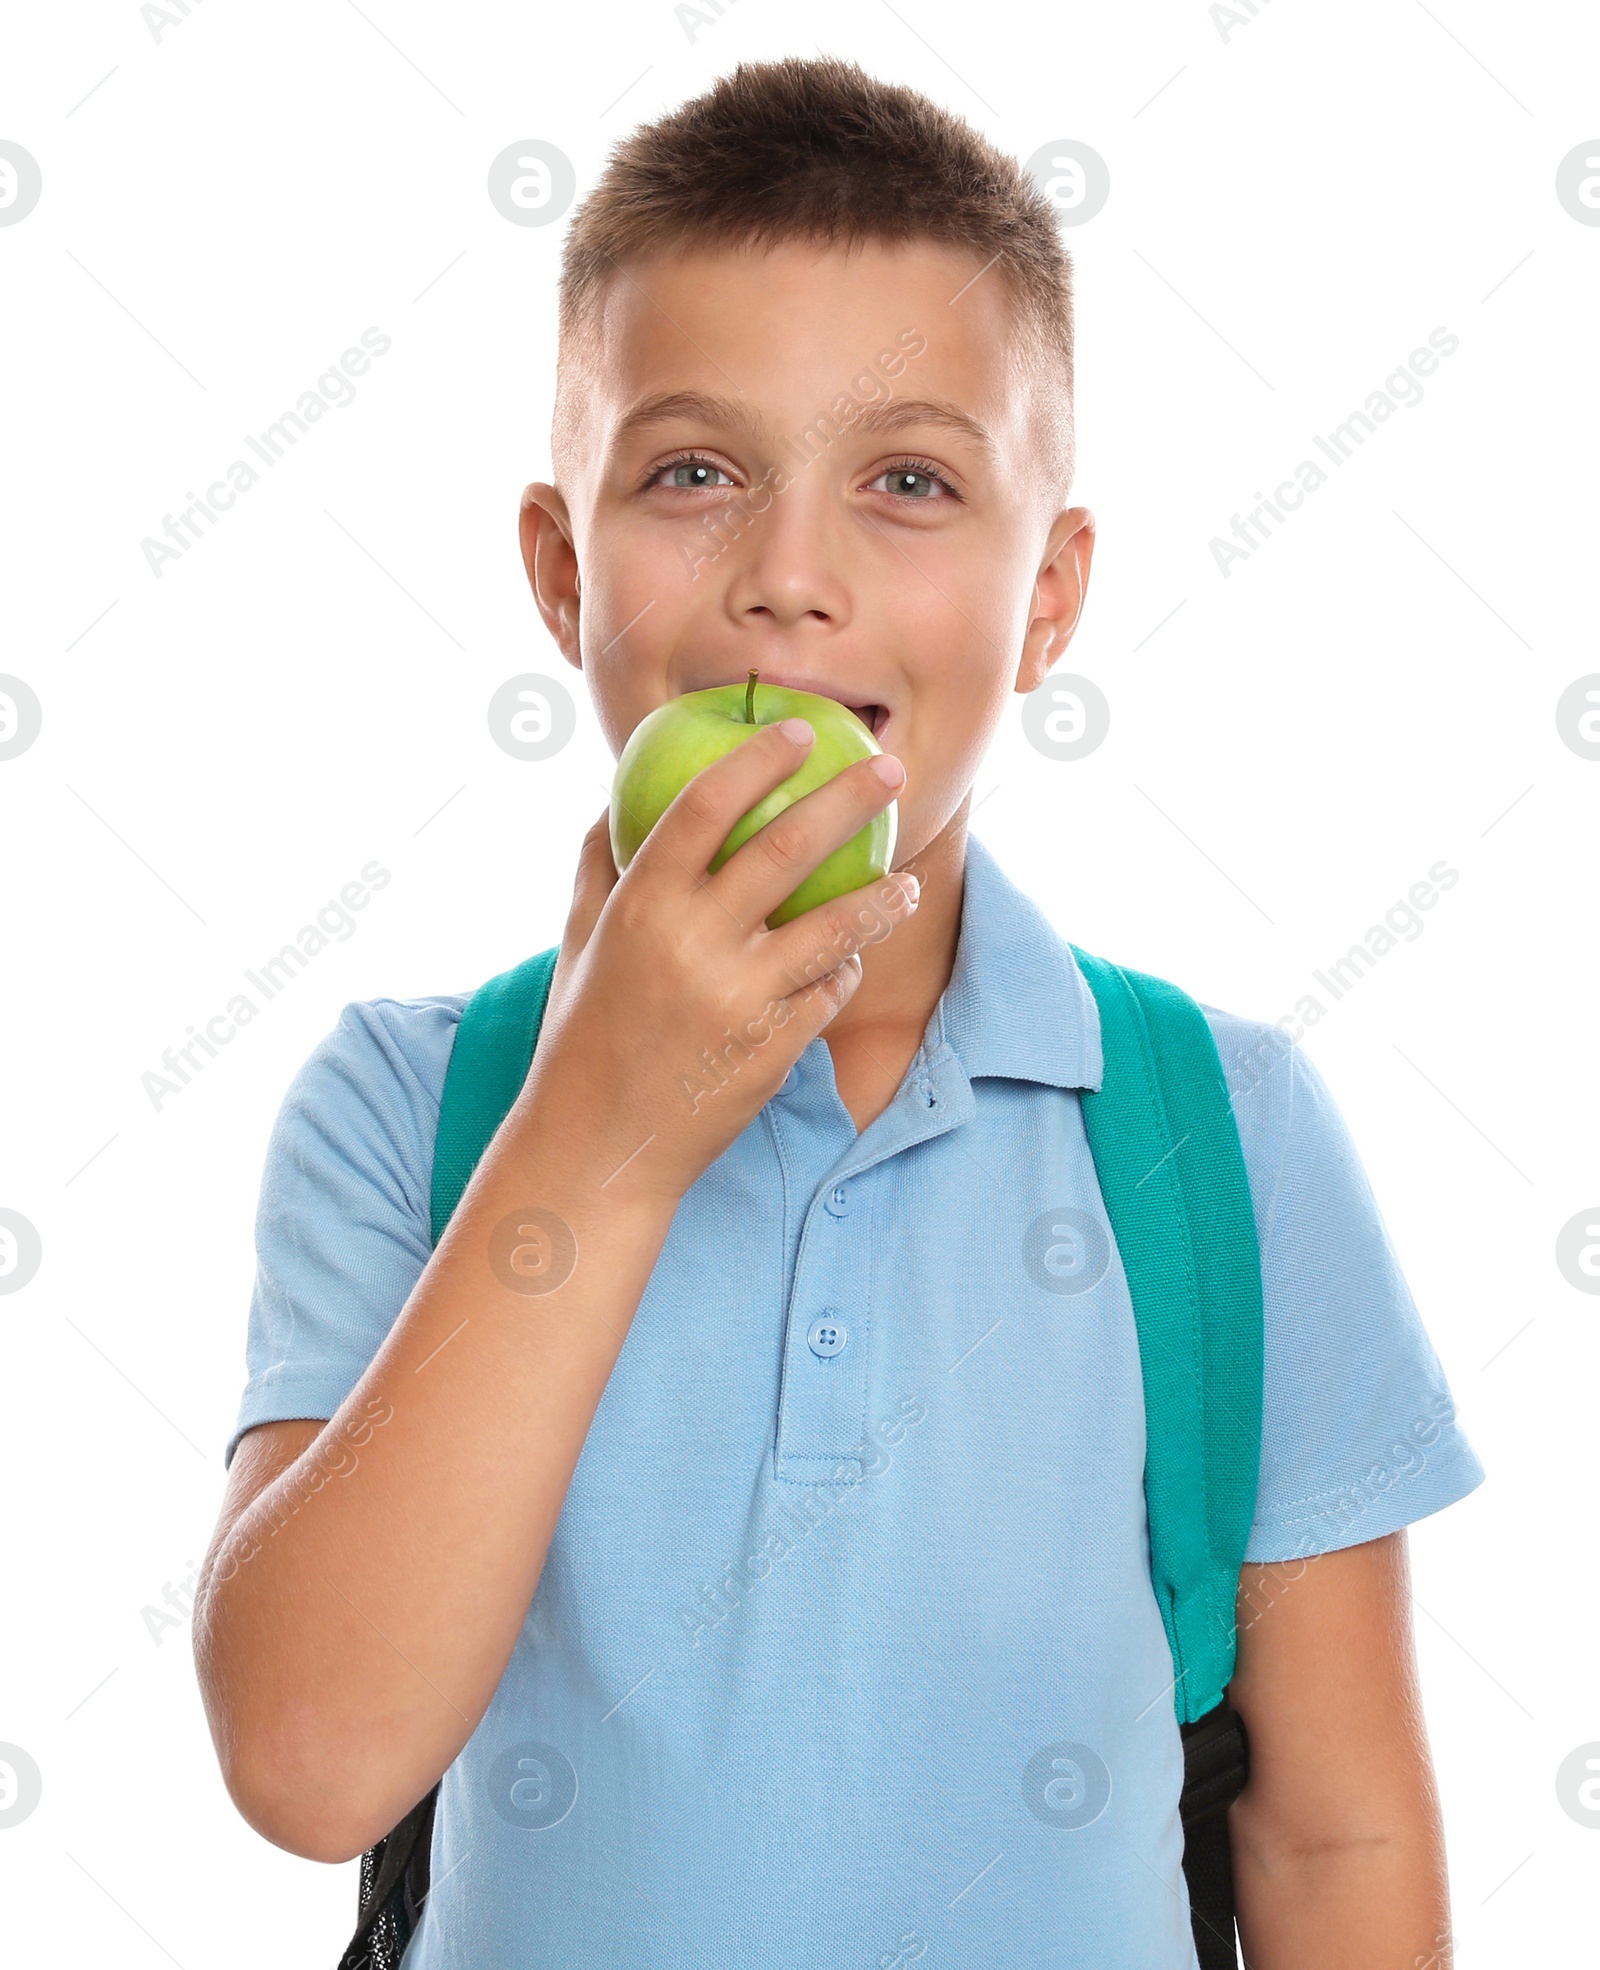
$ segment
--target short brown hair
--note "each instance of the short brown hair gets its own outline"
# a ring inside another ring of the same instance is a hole
[[[587,336],[608,282],[628,256],[682,244],[768,245],[804,239],[827,245],[922,239],[966,248],[1004,275],[1025,340],[1050,379],[1045,398],[1047,440],[1063,495],[1073,476],[1073,272],[1052,205],[1022,167],[961,119],[910,88],[873,79],[852,61],[792,58],[740,65],[703,94],[623,139],[573,219],[564,244],[559,294],[562,351]],[[558,384],[556,422],[558,434],[575,412]]]

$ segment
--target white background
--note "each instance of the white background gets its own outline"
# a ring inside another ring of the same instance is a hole
[[[1420,1659],[1445,1804],[1462,1964],[1589,1960],[1600,1836],[1560,1810],[1556,1766],[1600,1733],[1590,1512],[1599,1307],[1556,1268],[1559,1229],[1594,1203],[1593,829],[1600,768],[1561,742],[1556,699],[1600,663],[1594,636],[1595,295],[1600,236],[1556,200],[1557,163],[1596,134],[1600,23],[1579,8],[1280,0],[1224,32],[1200,1],[1043,11],[745,1],[692,30],[665,0],[590,10],[208,0],[159,36],[123,1],[12,12],[0,85],[0,131],[41,163],[38,209],[3,229],[5,669],[28,680],[45,707],[39,742],[0,769],[7,966],[0,1202],[39,1227],[43,1267],[0,1311],[7,1575],[0,1730],[43,1770],[42,1804],[0,1837],[0,1876],[16,1963],[332,1964],[351,1925],[357,1874],[280,1853],[239,1820],[218,1779],[184,1624],[152,1636],[146,1613],[205,1551],[240,1393],[256,1186],[271,1118],[293,1072],[349,999],[467,988],[561,935],[578,838],[604,805],[611,762],[580,686],[539,628],[514,544],[519,488],[546,473],[560,227],[507,224],[484,191],[490,159],[530,136],[560,146],[586,189],[616,138],[747,57],[832,51],[928,92],[1022,158],[1059,137],[1090,143],[1110,165],[1110,202],[1070,237],[1078,275],[1079,486],[1100,530],[1086,619],[1064,667],[1096,680],[1113,707],[1110,738],[1078,765],[1041,758],[1012,715],[979,778],[976,830],[1068,936],[1240,1013],[1276,1018],[1441,857],[1460,882],[1305,1038],[1352,1128],[1489,1483],[1413,1534]],[[359,388],[157,580],[139,547],[373,324],[394,341]],[[393,882],[192,1086],[154,1110],[140,1080],[374,857]],[[1223,578],[1208,547],[1440,326],[1460,349],[1265,546]],[[553,762],[522,764],[492,744],[484,712],[496,686],[524,670],[558,671],[580,696],[578,736]]]

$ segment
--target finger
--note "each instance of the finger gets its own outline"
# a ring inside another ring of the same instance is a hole
[[[585,834],[580,850],[574,883],[573,898],[562,943],[563,955],[575,955],[585,948],[608,898],[619,880],[610,845],[609,812],[603,813]]]
[[[669,805],[635,854],[632,866],[643,861],[651,868],[651,880],[677,881],[684,888],[699,888],[706,882],[708,866],[744,814],[793,774],[807,758],[815,736],[806,720],[786,720],[762,727],[693,777]],[[801,744],[788,734],[791,727],[804,734]]]
[[[773,965],[772,995],[796,997],[872,944],[883,940],[917,911],[921,888],[911,871],[896,871],[806,912],[768,934],[761,947],[764,959]]]
[[[847,958],[834,969],[793,995],[787,1002],[792,1008],[788,1029],[792,1048],[797,1038],[802,1044],[794,1049],[796,1057],[806,1044],[826,1027],[859,988],[863,975],[862,959],[858,955]]]
[[[849,841],[889,805],[903,786],[903,766],[891,756],[879,755],[852,764],[784,809],[744,842],[712,878],[713,894],[742,922],[758,926],[834,851]],[[895,785],[887,784],[876,769],[885,765],[901,774]]]

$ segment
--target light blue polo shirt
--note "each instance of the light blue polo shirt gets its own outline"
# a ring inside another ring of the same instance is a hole
[[[1148,1574],[1142,1385],[1133,1313],[1095,1178],[1077,1094],[1102,1078],[1097,1008],[1064,940],[972,838],[955,970],[894,1101],[858,1138],[820,1036],[805,1048],[787,1082],[684,1198],[596,1414],[517,1646],[486,1716],[442,1780],[425,1913],[405,1970],[897,1970],[919,1959],[970,1970],[1192,1970],[1182,1858],[1181,1755],[1167,1642]],[[1350,1141],[1318,1073],[1275,1029],[1208,1009],[1234,1099],[1262,1245],[1266,1311],[1264,1447],[1251,1559],[1288,1559],[1376,1538],[1451,1503],[1482,1480]],[[239,1434],[267,1419],[331,1417],[379,1346],[429,1256],[429,1179],[440,1092],[462,1003],[460,995],[350,1005],[290,1088],[267,1155]],[[1081,1228],[1051,1268],[1037,1262],[1043,1215]]]

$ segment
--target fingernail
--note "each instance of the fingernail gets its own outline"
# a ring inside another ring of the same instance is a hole
[[[916,902],[920,895],[920,883],[918,878],[908,870],[896,871],[897,878],[912,903]]]
[[[891,755],[878,754],[871,759],[871,768],[884,784],[892,789],[896,789],[902,785],[905,779],[905,769],[899,760]]]
[[[814,729],[804,718],[788,717],[779,722],[779,728],[787,739],[798,746],[805,746],[810,744],[814,738]]]

